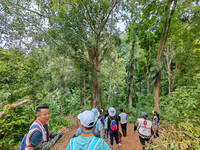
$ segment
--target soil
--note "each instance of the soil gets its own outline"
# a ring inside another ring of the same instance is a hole
[[[134,127],[134,124],[127,124],[127,136],[122,138],[120,144],[122,145],[118,148],[121,150],[140,150],[142,149],[140,143],[138,135],[138,133],[133,131]],[[72,118],[66,117],[66,119],[70,119],[70,122],[74,123],[72,124],[74,125],[70,128],[68,130],[67,134],[63,136],[53,148],[53,150],[65,150],[71,138],[75,132],[77,128],[76,129],[75,123],[77,119],[76,118]],[[105,140],[110,147],[110,143],[108,139],[105,139]],[[113,149],[115,150],[116,148],[116,144],[114,141],[114,144]],[[120,129],[120,131],[122,134],[121,130],[121,126]]]

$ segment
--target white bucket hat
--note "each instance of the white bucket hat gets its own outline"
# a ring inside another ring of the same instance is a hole
[[[110,115],[112,117],[116,115],[116,111],[115,108],[111,107],[108,109],[109,116]]]
[[[87,128],[93,127],[95,124],[95,117],[93,112],[88,110],[87,110],[83,112],[78,115],[77,117],[80,121],[83,126]]]

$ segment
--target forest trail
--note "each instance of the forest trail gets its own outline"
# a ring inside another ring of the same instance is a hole
[[[127,135],[126,137],[122,137],[122,141],[121,143],[120,150],[138,150],[142,149],[140,145],[140,142],[138,137],[138,133],[133,131],[134,127],[134,124],[127,124]],[[68,133],[58,141],[58,142],[53,148],[53,150],[65,150],[65,149],[67,146],[71,138],[75,132],[77,128],[76,128],[75,124],[73,127],[68,129]],[[75,123],[77,119],[75,118],[68,118],[68,117],[65,119],[70,119],[70,123],[71,122]],[[114,150],[116,149],[116,143],[114,143]],[[107,143],[110,147],[110,142],[108,141],[107,142]],[[121,125],[120,127],[120,131],[122,134],[121,129]]]

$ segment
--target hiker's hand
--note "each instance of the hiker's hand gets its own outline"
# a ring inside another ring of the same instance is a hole
[[[66,132],[66,128],[64,127],[60,129],[60,132],[63,134],[67,133]]]

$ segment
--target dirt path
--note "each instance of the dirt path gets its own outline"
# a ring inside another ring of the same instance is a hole
[[[122,141],[121,143],[120,150],[141,150],[140,141],[139,143],[138,133],[133,131],[134,125],[132,124],[128,124],[127,127],[127,135],[126,137],[122,137]],[[71,128],[70,128],[68,132],[68,134],[67,134],[59,140],[59,142],[54,146],[53,150],[65,150],[71,138],[75,132],[76,131],[76,127],[75,126]],[[76,119],[77,118],[66,118],[72,120],[70,121],[75,123]],[[116,149],[116,143],[114,143],[114,150]],[[110,147],[110,144],[108,140],[107,142]],[[121,130],[121,126],[120,129],[120,131],[122,134]]]

